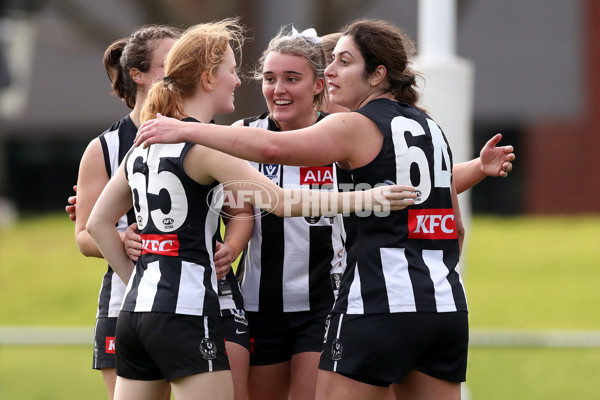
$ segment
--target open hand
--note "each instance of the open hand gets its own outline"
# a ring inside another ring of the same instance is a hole
[[[384,186],[379,186],[373,189],[374,191],[375,206],[381,207],[381,211],[392,211],[401,210],[410,205],[414,205],[417,194],[414,187],[405,185],[388,185]]]
[[[512,171],[513,167],[512,163],[515,159],[514,149],[511,145],[496,147],[502,138],[502,134],[497,134],[488,141],[482,149],[480,153],[481,170],[486,176],[505,177]]]

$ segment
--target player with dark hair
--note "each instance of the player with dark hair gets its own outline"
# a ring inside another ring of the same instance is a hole
[[[80,250],[85,256],[102,257],[101,253],[85,228],[90,213],[98,197],[131,146],[140,122],[140,112],[147,93],[153,82],[162,78],[164,73],[164,58],[181,33],[176,29],[171,27],[150,25],[137,29],[128,37],[113,42],[104,52],[104,64],[115,94],[133,111],[115,123],[106,131],[90,142],[81,159],[77,187],[77,218],[75,218],[75,199],[70,199],[71,205],[67,209],[75,223],[75,237]],[[115,370],[115,350],[114,343],[116,320],[125,290],[125,283],[115,275],[112,269],[109,265],[103,278],[98,300],[99,304],[96,318],[93,368],[101,370],[111,400],[113,396],[116,377]],[[127,227],[134,222],[132,209],[118,221],[118,229],[123,235]]]

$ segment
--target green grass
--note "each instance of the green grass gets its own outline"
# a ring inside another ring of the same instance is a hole
[[[63,214],[27,218],[12,227],[0,230],[0,309],[0,325],[86,325],[93,326],[100,282],[107,265],[102,259],[85,258],[78,250],[74,237],[74,224]]]
[[[600,289],[600,215],[571,218],[505,218],[477,217],[473,219],[468,236],[464,277],[471,313],[471,328],[526,329],[565,329],[600,330]],[[0,229],[0,325],[93,326],[100,280],[106,267],[103,260],[85,258],[79,252],[74,241],[72,224],[64,214],[24,218],[14,226]],[[468,384],[473,400],[519,399],[536,400],[561,399],[598,400],[597,380],[600,376],[600,349],[494,348],[472,347],[469,358]],[[90,369],[92,346],[0,346],[0,399],[34,400],[107,399],[100,373]]]
[[[467,382],[472,400],[561,400],[565,399],[580,400],[597,400],[600,396],[597,382],[600,378],[600,349],[575,349],[489,348],[470,348]]]
[[[91,369],[92,346],[72,345],[74,346],[0,346],[0,399],[36,400],[107,400],[108,396],[100,372]]]
[[[600,329],[600,318],[594,317],[600,309],[600,292],[598,288],[600,281],[600,217],[585,216],[574,218],[475,218],[468,238],[465,283],[469,301],[471,327],[481,327],[535,329]]]

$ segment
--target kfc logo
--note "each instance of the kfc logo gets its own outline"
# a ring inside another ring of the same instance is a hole
[[[157,234],[141,234],[142,242],[142,254],[152,253],[167,256],[178,256],[178,252],[180,247],[177,234],[155,235]]]
[[[333,176],[333,167],[329,166],[330,167],[300,167],[300,184],[305,185],[315,185],[319,186],[328,185],[333,185],[334,181]]]
[[[106,337],[105,352],[108,354],[114,354],[115,352],[115,338],[113,337]]]
[[[453,209],[430,209],[412,210],[408,210],[408,216],[409,238],[416,239],[457,239],[457,235]]]

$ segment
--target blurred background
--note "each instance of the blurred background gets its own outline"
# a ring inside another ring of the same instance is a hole
[[[417,44],[416,68],[424,72],[424,105],[447,134],[456,162],[476,157],[482,145],[498,131],[505,136],[501,144],[514,144],[517,159],[508,179],[488,178],[460,198],[472,212],[473,222],[461,263],[469,297],[471,333],[467,390],[471,399],[559,399],[598,400],[600,372],[600,295],[598,288],[600,277],[600,125],[595,123],[594,114],[600,107],[600,0],[587,0],[25,0],[0,0],[0,399],[106,399],[106,393],[99,374],[91,369],[91,341],[100,279],[106,267],[103,260],[82,257],[74,241],[73,227],[63,209],[77,179],[79,160],[89,142],[130,110],[112,94],[101,57],[108,44],[147,23],[163,23],[182,27],[239,15],[254,39],[244,45],[242,71],[252,70],[271,37],[284,25],[293,24],[299,31],[314,26],[319,34],[333,33],[358,17],[386,19],[403,28]],[[236,112],[216,119],[224,124],[266,111],[259,83],[247,80],[236,92]]]
[[[115,39],[129,35],[134,28],[147,23],[165,23],[183,27],[231,16],[240,16],[254,38],[244,48],[243,68],[250,69],[281,25],[294,24],[299,30],[314,26],[321,35],[336,31],[356,17],[383,18],[401,26],[419,45],[418,0],[102,0],[1,0],[0,5],[0,195],[25,212],[61,210],[76,179],[79,159],[88,142],[129,111],[111,92],[102,61],[103,50]],[[596,178],[600,172],[600,126],[593,123],[593,112],[600,107],[600,3],[595,0],[456,0],[456,56],[469,62],[473,71],[472,104],[469,156],[476,156],[482,144],[496,132],[504,134],[503,143],[514,144],[518,159],[515,170],[507,180],[488,179],[472,191],[473,212],[479,213],[519,214],[600,213],[600,189]],[[243,117],[266,111],[257,82],[247,82],[236,93],[236,113],[221,118],[216,122],[229,123]]]

